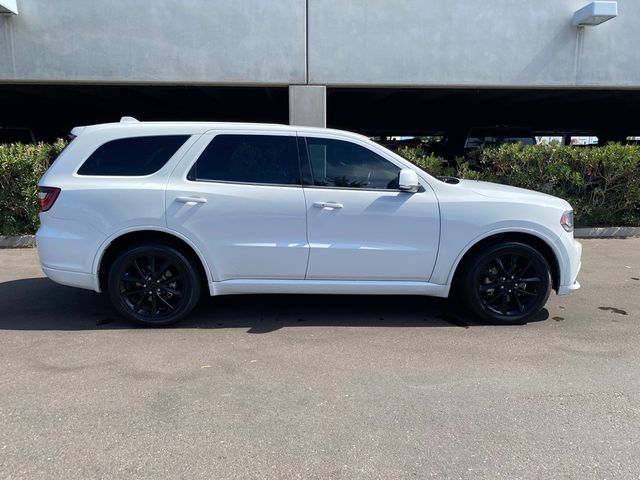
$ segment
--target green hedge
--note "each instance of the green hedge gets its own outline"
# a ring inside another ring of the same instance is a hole
[[[39,225],[36,186],[39,179],[51,162],[67,144],[63,139],[51,144],[26,145],[22,144],[0,144],[0,235],[33,234]]]
[[[577,226],[640,226],[640,146],[613,143],[600,147],[573,147],[553,143],[531,146],[509,144],[475,151],[472,164],[462,160],[459,164],[457,175],[462,178],[481,180],[506,184],[543,192],[566,199],[574,207]],[[404,149],[398,153],[435,175],[451,174],[442,164],[441,160],[419,149]],[[471,165],[480,165],[475,170]]]
[[[480,169],[473,169],[470,163],[460,161],[458,170],[444,166],[442,160],[419,148],[406,148],[398,151],[403,156],[434,175],[456,175],[463,178],[489,181],[518,186],[547,193],[564,198],[574,206],[577,226],[640,226],[640,146],[613,144],[601,147],[574,147],[555,144],[530,146],[507,145],[479,150],[474,153],[473,165],[480,165]],[[36,184],[50,163],[67,144],[63,139],[51,144],[26,145],[18,144],[0,145],[0,235],[33,234],[38,226],[38,210],[36,196]]]

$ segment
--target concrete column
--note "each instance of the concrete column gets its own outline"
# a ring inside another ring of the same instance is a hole
[[[326,127],[326,86],[294,85],[289,85],[289,121],[290,125],[310,126],[319,127]]]

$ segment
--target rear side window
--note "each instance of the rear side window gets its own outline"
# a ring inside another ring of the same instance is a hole
[[[301,185],[301,179],[296,138],[291,136],[257,135],[233,135],[223,134],[215,136],[195,163],[188,175],[188,179],[193,180],[249,183],[287,185]]]
[[[115,176],[142,176],[154,173],[163,167],[166,163],[185,142],[191,136],[187,135],[166,135],[162,136],[151,136],[123,138],[107,142],[93,152],[76,173],[80,175]]]

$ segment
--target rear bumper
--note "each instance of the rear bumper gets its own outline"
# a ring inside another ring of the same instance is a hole
[[[74,220],[60,219],[44,213],[41,217],[41,225],[36,234],[36,241],[41,267],[46,276],[57,283],[65,285],[99,291],[96,275],[92,274],[92,267],[96,252],[99,246],[104,240],[104,236],[89,225]]]
[[[47,277],[53,281],[60,284],[85,289],[93,290],[97,292],[99,291],[98,282],[96,276],[91,274],[57,269],[48,267],[44,265],[41,265],[42,270]]]

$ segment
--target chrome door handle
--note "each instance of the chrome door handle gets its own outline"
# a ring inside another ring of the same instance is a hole
[[[316,202],[312,205],[317,208],[338,209],[344,208],[342,203],[332,202]]]
[[[208,199],[200,197],[194,197],[184,196],[182,197],[176,197],[175,201],[180,203],[184,203],[189,205],[202,204],[206,203]]]

